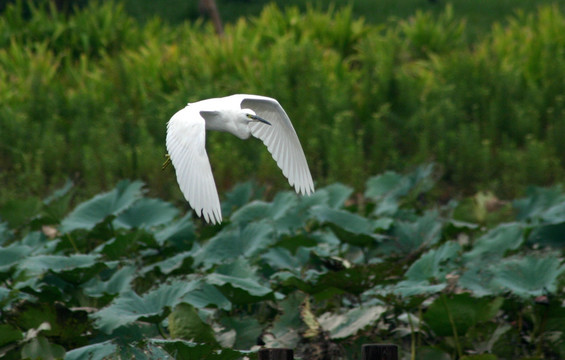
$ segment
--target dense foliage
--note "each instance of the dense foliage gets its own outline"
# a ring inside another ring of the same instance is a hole
[[[0,301],[2,312],[0,327],[0,352],[6,359],[33,358],[100,359],[104,357],[159,359],[169,358],[234,359],[244,356],[255,357],[258,340],[271,347],[291,347],[305,359],[358,359],[362,343],[391,342],[401,345],[402,359],[557,359],[565,357],[565,319],[562,254],[565,223],[565,194],[560,188],[531,188],[527,197],[503,204],[487,193],[460,204],[453,201],[441,206],[427,206],[428,192],[434,185],[433,166],[422,166],[405,176],[390,171],[367,180],[363,205],[348,205],[353,189],[340,183],[321,188],[312,197],[298,197],[292,192],[280,192],[271,203],[255,199],[260,196],[250,182],[238,186],[228,193],[222,207],[227,221],[221,226],[201,226],[168,202],[145,196],[142,182],[121,181],[112,191],[95,196],[66,213],[73,189],[70,184],[43,201],[42,210],[32,218],[14,218],[0,225]]]
[[[372,0],[257,0],[215,0],[222,21],[226,23],[234,23],[243,17],[247,18],[259,15],[264,7],[269,4],[275,4],[282,8],[292,6],[304,11],[311,7],[319,11],[347,6],[351,8],[354,16],[365,18],[368,23],[377,24],[385,23],[391,18],[407,18],[414,15],[418,11],[424,11],[437,15],[442,12],[447,1],[443,0],[380,0],[376,2]],[[458,0],[449,3],[453,6],[454,16],[467,19],[467,29],[469,33],[469,40],[472,41],[488,32],[494,22],[505,23],[507,17],[519,11],[530,12],[534,11],[541,5],[555,4],[565,11],[565,3],[554,0],[501,0],[485,2],[478,2],[474,0]],[[177,24],[187,21],[197,21],[203,17],[198,1],[174,0],[119,0],[124,6],[125,11],[138,21],[143,22],[150,20],[156,16],[171,24]],[[115,0],[56,0],[59,11],[70,12],[76,8],[87,6],[89,2],[106,2]],[[9,4],[21,0],[5,0],[0,3],[0,12]],[[39,4],[47,0],[25,0]]]
[[[20,0],[7,8],[0,18],[0,94],[0,203],[9,198],[46,194],[70,177],[89,195],[111,188],[120,178],[143,178],[153,193],[165,199],[180,198],[173,175],[156,171],[163,160],[165,121],[186,102],[234,93],[257,93],[276,97],[286,108],[303,143],[315,179],[322,185],[338,181],[352,185],[359,191],[368,175],[390,169],[400,170],[432,159],[443,167],[446,188],[472,192],[489,189],[504,197],[516,196],[527,184],[548,185],[564,176],[565,128],[564,116],[565,70],[565,18],[557,6],[540,8],[535,14],[518,14],[504,27],[498,26],[471,47],[465,40],[465,22],[455,19],[449,6],[437,17],[422,12],[407,20],[392,21],[385,27],[367,25],[345,9],[325,13],[266,7],[260,16],[228,26],[224,38],[218,38],[210,27],[194,22],[172,27],[155,20],[142,26],[126,15],[121,6],[108,2],[98,5],[94,2],[69,16],[59,13],[51,6],[27,7]],[[227,134],[211,134],[207,145],[221,190],[234,186],[234,179],[248,180],[248,173],[278,189],[286,185],[270,156],[257,141],[242,142]]]
[[[70,14],[59,13],[49,1],[36,6],[18,0],[0,16],[0,355],[7,359],[32,358],[183,358],[218,359],[255,358],[258,342],[271,347],[292,347],[303,359],[359,359],[360,344],[390,342],[400,345],[403,359],[564,359],[565,329],[563,243],[565,228],[565,194],[561,188],[526,187],[559,183],[565,173],[565,17],[558,6],[541,7],[534,13],[519,13],[470,43],[466,26],[447,5],[439,16],[420,12],[408,19],[391,20],[386,26],[368,24],[352,15],[351,8],[323,11],[266,7],[259,16],[231,23],[221,39],[203,22],[169,25],[156,20],[140,25],[114,2],[92,3]],[[287,110],[302,141],[318,188],[314,196],[301,198],[290,192],[276,192],[289,186],[259,140],[243,142],[228,134],[209,134],[207,146],[221,193],[230,188],[222,203],[225,222],[220,226],[203,226],[182,203],[172,168],[162,172],[165,122],[186,102],[234,93],[257,93],[276,97]],[[234,182],[253,178],[266,187],[250,182],[234,187]],[[436,165],[417,166],[432,159]]]

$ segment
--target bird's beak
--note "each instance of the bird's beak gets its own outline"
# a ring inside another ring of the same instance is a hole
[[[264,119],[256,115],[252,115],[251,118],[256,121],[258,121],[264,123],[268,125],[271,125],[271,123]]]

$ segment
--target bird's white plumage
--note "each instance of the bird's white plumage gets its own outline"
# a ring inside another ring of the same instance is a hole
[[[176,170],[178,183],[185,197],[192,207],[199,215],[203,215],[207,222],[217,223],[222,221],[219,200],[210,164],[205,147],[205,120],[191,106],[187,106],[172,117],[167,126],[167,136],[166,140],[168,152]]]
[[[285,111],[275,99],[256,95],[239,94],[221,98],[209,99],[190,104],[175,114],[167,124],[167,132],[166,143],[170,158],[176,170],[177,180],[183,194],[194,210],[208,222],[215,223],[222,220],[220,203],[208,157],[205,148],[205,129],[229,132],[243,139],[248,138],[250,134],[262,140],[297,193],[310,195],[314,190],[313,182],[302,147],[290,120]],[[268,121],[271,125],[249,118],[249,113]]]
[[[297,193],[310,195],[314,190],[314,185],[303,150],[296,133],[288,116],[277,100],[266,97],[249,95],[245,95],[241,103],[242,108],[249,108],[255,111],[255,113],[271,123],[272,127],[260,122],[254,122],[249,125],[251,130],[252,135],[262,140],[272,155],[277,164],[289,181],[290,185],[295,187]]]

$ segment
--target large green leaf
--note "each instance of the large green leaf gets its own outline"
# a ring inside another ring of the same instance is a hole
[[[202,263],[208,266],[230,261],[239,256],[253,257],[271,245],[276,241],[275,237],[271,235],[272,227],[263,222],[254,222],[242,229],[237,226],[225,228],[222,231],[212,238],[194,254],[195,262],[198,264]]]
[[[113,223],[115,227],[132,228],[149,228],[171,222],[179,212],[173,205],[158,199],[142,198],[135,202],[129,207],[119,214]]]
[[[11,290],[3,286],[0,286],[0,304],[10,297]]]
[[[273,297],[273,293],[271,289],[260,284],[257,280],[250,278],[241,278],[236,276],[232,276],[215,273],[207,276],[206,281],[212,285],[218,286],[224,295],[229,298],[231,302],[240,304],[253,303],[264,299]]]
[[[346,200],[350,197],[354,190],[350,187],[340,183],[335,183],[325,187],[320,190],[327,192],[328,196],[328,201],[327,205],[332,208],[340,208],[345,205]]]
[[[548,292],[553,294],[556,290],[558,277],[562,274],[565,269],[558,257],[550,256],[546,257],[526,256],[507,259],[494,265],[492,269],[494,276],[492,281],[495,285],[508,290],[519,297],[529,298],[542,295]]]
[[[262,221],[269,224],[280,232],[287,233],[303,225],[307,218],[307,209],[311,203],[308,199],[299,199],[295,193],[291,192],[282,192],[277,194],[271,203],[259,201],[254,201],[234,212],[231,219],[234,223],[241,224],[246,224],[252,221]]]
[[[0,348],[1,348],[8,344],[16,342],[22,340],[24,336],[21,330],[18,329],[12,325],[8,324],[0,324]]]
[[[272,228],[263,222],[248,224],[240,234],[240,238],[242,241],[242,254],[246,257],[251,258],[261,253],[270,246],[277,240],[275,236],[272,235]]]
[[[442,222],[437,211],[433,210],[427,212],[422,216],[418,217],[415,221],[395,221],[393,228],[393,239],[382,243],[383,250],[395,252],[408,253],[420,250],[425,247],[429,247],[437,243],[440,239],[443,226]]]
[[[195,237],[194,228],[194,224],[190,213],[187,213],[185,216],[176,221],[169,224],[164,228],[154,234],[155,240],[162,246],[166,241],[173,244],[180,249],[188,249],[191,247]]]
[[[223,310],[228,311],[232,310],[232,304],[220,291],[216,286],[207,283],[203,280],[195,280],[194,288],[182,297],[182,301],[186,302],[198,308],[216,307]]]
[[[324,229],[310,234],[303,233],[290,236],[282,236],[272,248],[283,248],[290,251],[295,257],[300,249],[309,249],[317,246],[317,244],[325,242],[324,240],[333,241],[331,245],[334,250],[341,242],[330,229]]]
[[[28,299],[30,297],[26,293],[0,286],[0,308],[8,309],[9,306],[17,301]]]
[[[181,339],[193,341],[198,343],[217,344],[212,327],[208,324],[202,321],[197,311],[193,306],[186,303],[179,303],[168,316],[168,326],[172,339]]]
[[[281,247],[275,247],[270,249],[260,257],[273,268],[278,270],[282,269],[286,269],[293,270],[300,268],[300,265],[302,265],[297,257],[292,254],[288,249]]]
[[[546,212],[556,206],[560,208],[565,204],[565,194],[562,193],[561,189],[557,187],[551,188],[544,188],[532,187],[527,190],[527,197],[513,201],[513,205],[518,211],[517,220],[535,220],[547,217]],[[565,220],[563,211],[557,220],[559,222],[564,222]],[[555,215],[551,216],[551,211],[549,218],[554,218]],[[552,210],[553,213],[556,210]]]
[[[139,181],[132,182],[124,180],[119,183],[113,191],[98,195],[91,199],[78,205],[66,218],[62,220],[60,230],[63,233],[67,233],[77,229],[84,229],[89,230],[109,216],[112,215],[116,216],[129,207],[143,195],[142,191],[143,183]]]
[[[257,185],[251,182],[246,182],[244,183],[238,184],[232,189],[228,192],[224,194],[224,199],[221,204],[222,210],[222,214],[227,217],[229,217],[233,211],[241,207],[250,202],[251,198]]]
[[[295,211],[298,203],[298,196],[293,192],[287,191],[278,193],[273,200],[270,207],[268,211],[264,216],[267,219],[272,220],[276,220],[281,218],[291,211]]]
[[[403,297],[409,297],[419,295],[423,295],[436,294],[441,292],[447,287],[447,283],[443,282],[438,284],[431,283],[430,281],[418,280],[404,280],[406,281],[401,281],[394,285],[387,288],[387,290]]]
[[[220,319],[221,324],[226,327],[226,330],[235,331],[235,337],[233,347],[239,349],[248,349],[257,344],[257,340],[263,331],[264,325],[261,325],[256,318],[249,316],[225,316]]]
[[[500,258],[508,251],[517,249],[524,242],[523,227],[520,223],[511,223],[509,224],[503,224],[489,231],[478,239],[475,242],[471,251],[465,253],[463,257],[466,261],[475,263],[483,261],[492,261]]]
[[[193,288],[182,297],[182,301],[186,302],[197,308],[216,307],[220,309],[228,311],[232,310],[232,304],[216,286],[208,284],[205,280],[194,280]]]
[[[152,247],[158,247],[152,235],[142,230],[134,230],[127,232],[120,232],[114,237],[107,240],[91,252],[103,254],[107,259],[116,260],[130,257],[137,253],[137,249],[142,248],[148,245],[152,245]]]
[[[50,343],[44,336],[40,336],[33,339],[22,348],[22,357],[28,359],[34,359],[51,360],[60,359],[65,357],[65,350],[62,346],[55,344]]]
[[[501,289],[492,282],[494,274],[491,268],[493,266],[481,262],[482,266],[475,266],[470,268],[463,273],[459,279],[458,284],[460,286],[464,289],[472,291],[474,295],[480,297],[500,294]]]
[[[548,246],[556,248],[565,248],[565,222],[553,224],[535,227],[531,232],[528,237],[528,243],[535,244],[544,246]]]
[[[109,334],[114,330],[121,326],[130,324],[139,320],[143,320],[155,323],[160,321],[167,316],[169,311],[181,301],[183,296],[195,288],[197,284],[196,282],[185,282],[177,281],[173,283],[164,285],[141,296],[133,291],[127,291],[123,293],[118,297],[107,307],[97,312],[94,316],[96,320],[96,326],[102,331]]]
[[[20,261],[18,271],[24,273],[29,277],[36,277],[47,271],[59,273],[81,269],[105,266],[99,262],[100,257],[97,255],[74,254],[69,256],[55,255],[40,255],[28,257]]]
[[[211,344],[199,344],[190,342],[183,340],[165,340],[151,339],[150,344],[163,348],[176,359],[188,359],[211,360],[237,360],[250,355],[250,352],[246,351],[238,351],[224,348],[220,349]]]
[[[424,254],[410,266],[405,275],[408,280],[413,281],[424,281],[435,280],[441,282],[445,282],[445,275],[449,273],[454,267],[454,265],[449,263],[451,260],[456,258],[461,248],[456,242],[447,242],[438,248],[430,250]]]
[[[336,339],[341,339],[356,335],[361,330],[371,325],[375,325],[376,322],[387,309],[383,306],[375,306],[367,307],[361,306],[349,310],[341,314],[326,313],[319,317],[318,321],[324,330],[329,332],[331,338]]]
[[[205,281],[210,284],[218,287],[222,293],[234,303],[243,304],[256,302],[260,300],[273,297],[273,293],[271,288],[260,284],[260,278],[256,275],[256,270],[252,267],[244,259],[240,258],[233,262],[217,267],[215,272],[206,276]]]
[[[151,271],[157,270],[164,274],[179,273],[188,271],[192,268],[193,260],[193,255],[194,255],[192,251],[184,251],[173,256],[169,257],[164,260],[145,266],[141,271],[144,274]]]
[[[398,206],[397,201],[398,197],[406,195],[410,188],[409,183],[405,177],[393,171],[388,171],[383,174],[371,178],[367,181],[366,186],[365,197],[372,198],[383,203],[387,203],[386,207],[381,204],[382,208],[377,213],[383,213],[386,208],[386,213],[395,212]]]
[[[233,213],[230,219],[232,222],[237,223],[245,224],[254,220],[262,219],[266,214],[270,207],[270,204],[263,201],[256,200],[247,204]]]
[[[274,201],[267,207],[262,207],[261,203],[256,203],[256,205],[250,206],[254,221],[261,221],[272,226],[274,232],[282,236],[282,234],[292,236],[305,227],[310,218],[309,209],[314,206],[327,204],[329,197],[328,193],[322,189],[309,196],[303,196],[297,197],[297,195],[291,192],[286,192],[279,196],[275,197]],[[238,220],[240,216],[238,212],[236,220],[240,223],[244,223]]]
[[[212,238],[207,241],[202,247],[194,251],[194,255],[195,264],[202,264],[206,267],[210,267],[224,262],[234,260],[232,259],[243,255],[243,246],[244,240],[241,234],[241,229],[238,227],[226,227]]]
[[[400,205],[400,200],[411,192],[424,192],[429,190],[433,185],[434,181],[432,178],[433,168],[433,164],[429,164],[418,167],[415,171],[407,175],[401,175],[391,171],[385,173],[371,178],[367,181],[366,186],[365,196],[374,200],[377,202],[374,212],[375,215],[394,215],[397,211]]]
[[[471,268],[462,275],[459,281],[459,285],[474,292],[477,296],[500,294],[508,291],[515,295],[524,298],[530,298],[536,296],[542,295],[548,292],[556,292],[557,280],[559,276],[565,269],[558,258],[553,256],[539,257],[529,255],[524,257],[514,257],[491,263],[485,263],[480,267]]]
[[[301,276],[296,272],[284,271],[280,271],[273,274],[270,278],[272,282],[277,284],[280,291],[283,291],[287,293],[291,293],[298,290],[307,294],[312,294],[316,292],[316,287],[311,283],[317,281],[317,277],[314,281],[309,275],[313,272],[320,274],[314,270],[309,270],[305,276]],[[335,288],[330,289],[335,291]]]
[[[126,357],[129,356],[133,359],[148,360],[170,360],[177,359],[174,352],[169,353],[163,348],[153,343],[151,340],[146,343],[143,343],[144,346],[141,348],[135,348],[130,346],[127,350],[131,351],[131,353],[125,353]],[[124,352],[122,349],[121,354],[124,358]],[[171,341],[176,341],[175,339]]]
[[[33,249],[33,255],[47,254],[51,254],[57,251],[58,240],[49,240],[43,231],[32,231],[25,236],[19,243],[22,245],[28,246]]]
[[[19,264],[21,260],[28,256],[32,252],[31,248],[27,246],[14,243],[7,247],[0,247],[0,272],[5,272]]]
[[[467,293],[449,296],[441,295],[431,304],[424,315],[424,319],[437,336],[454,336],[454,326],[458,336],[463,337],[469,328],[478,324],[489,320],[495,316],[502,305],[503,299],[498,297],[493,300],[486,298],[474,298]]]
[[[565,222],[565,198],[563,201],[551,207],[544,212],[541,217],[544,222],[551,224],[557,224]]]
[[[300,292],[295,292],[284,299],[277,303],[279,314],[273,322],[271,327],[263,334],[262,339],[266,346],[266,347],[277,348],[295,348],[297,345],[300,339],[299,333],[303,331],[305,327],[302,319],[301,318],[300,309],[303,304],[306,296]]]
[[[95,360],[102,360],[106,359],[111,358],[111,355],[116,354],[118,350],[118,346],[109,340],[104,342],[89,345],[72,350],[66,353],[65,360],[80,360],[84,359]]]
[[[83,285],[84,293],[93,297],[100,297],[106,295],[121,294],[131,289],[130,284],[133,280],[134,276],[137,271],[136,267],[130,265],[126,265],[119,269],[113,271],[113,273],[106,281],[98,277],[92,279]]]
[[[377,223],[373,220],[361,216],[344,210],[334,209],[326,206],[319,205],[312,207],[310,211],[312,216],[322,223],[329,223],[353,234],[357,234],[372,235],[374,231],[377,227]]]
[[[336,184],[337,186],[330,185],[327,187],[321,189],[317,189],[314,193],[308,196],[299,196],[299,201],[297,207],[298,209],[306,211],[312,207],[318,205],[324,205],[329,206],[333,208],[341,208],[346,199],[342,198],[345,194],[343,193],[348,191],[342,186]]]

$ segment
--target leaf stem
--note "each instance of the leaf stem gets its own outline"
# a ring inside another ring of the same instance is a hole
[[[160,322],[156,324],[158,329],[159,334],[161,335],[163,339],[167,339],[169,338],[165,333]]]
[[[69,241],[76,253],[80,253],[80,252],[76,244],[73,239],[68,232],[66,235]]]
[[[441,294],[440,297],[441,298],[451,325],[454,336],[458,357],[461,358],[462,356],[462,352],[461,345],[459,339],[459,338],[453,317],[447,303],[445,296],[445,294]]]
[[[413,324],[412,318],[410,313],[409,312],[407,313],[411,332],[411,360],[415,360],[416,358],[416,337]]]
[[[424,323],[423,322],[423,314],[422,305],[419,305],[418,313],[419,323],[420,324]],[[417,345],[419,348],[422,344],[422,341],[421,334],[419,331],[417,334]]]

